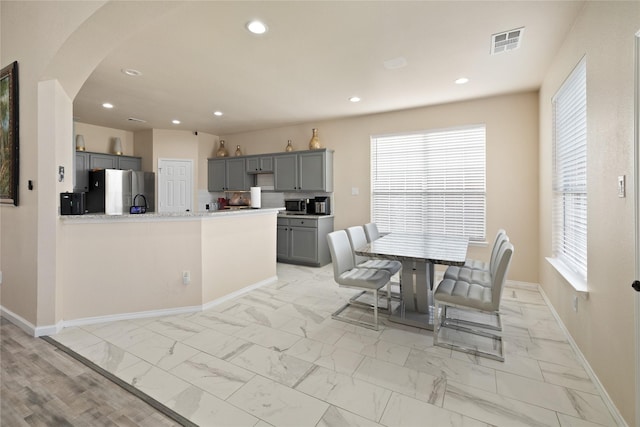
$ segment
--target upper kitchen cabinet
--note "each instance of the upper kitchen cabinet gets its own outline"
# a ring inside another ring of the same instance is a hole
[[[105,154],[97,153],[87,153],[89,156],[89,169],[117,169],[117,157],[114,155]]]
[[[89,153],[85,152],[76,152],[75,157],[75,179],[74,192],[87,192],[89,189],[89,175],[88,171],[90,170],[89,163]]]
[[[142,160],[140,157],[124,156],[118,156],[118,162],[117,169],[126,170],[131,170],[138,171],[142,170]]]
[[[208,159],[208,191],[213,192],[241,190],[249,190],[252,181],[246,170],[246,160],[243,156],[242,158],[232,158]]]
[[[279,155],[274,155],[274,187],[275,191],[318,191],[329,192],[333,191],[333,150],[322,149],[320,150],[314,150],[304,151]]]
[[[247,173],[251,174],[268,173],[273,173],[274,169],[273,162],[274,164],[274,159],[272,155],[266,156],[256,156],[246,157],[246,169]]]

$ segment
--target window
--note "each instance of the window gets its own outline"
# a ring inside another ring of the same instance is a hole
[[[553,257],[562,264],[561,268],[567,268],[578,280],[586,283],[587,273],[587,165],[586,62],[583,58],[552,99],[553,115]]]
[[[382,231],[429,233],[467,236],[473,241],[485,241],[485,207],[486,203],[485,168],[485,125],[477,125],[461,128],[426,131],[416,133],[376,136],[371,138],[372,219]]]

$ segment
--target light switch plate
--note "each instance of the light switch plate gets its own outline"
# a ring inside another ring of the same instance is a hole
[[[620,175],[622,176],[618,176],[618,197],[623,198],[625,197],[625,175]]]

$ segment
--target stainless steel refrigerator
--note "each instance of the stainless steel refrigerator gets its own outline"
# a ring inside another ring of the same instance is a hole
[[[134,203],[139,206],[146,206],[146,212],[155,212],[155,174],[151,172],[134,171],[128,170],[102,169],[89,172],[89,191],[87,195],[87,207],[88,213],[103,213],[109,215],[121,215],[129,212]]]

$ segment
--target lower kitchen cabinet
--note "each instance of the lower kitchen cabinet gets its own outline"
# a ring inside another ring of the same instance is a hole
[[[322,266],[328,264],[331,260],[330,254],[327,241],[327,235],[333,231],[334,220],[333,216],[321,217],[310,217],[302,216],[299,218],[291,218],[279,217],[277,220],[277,260],[280,262],[318,266]]]

